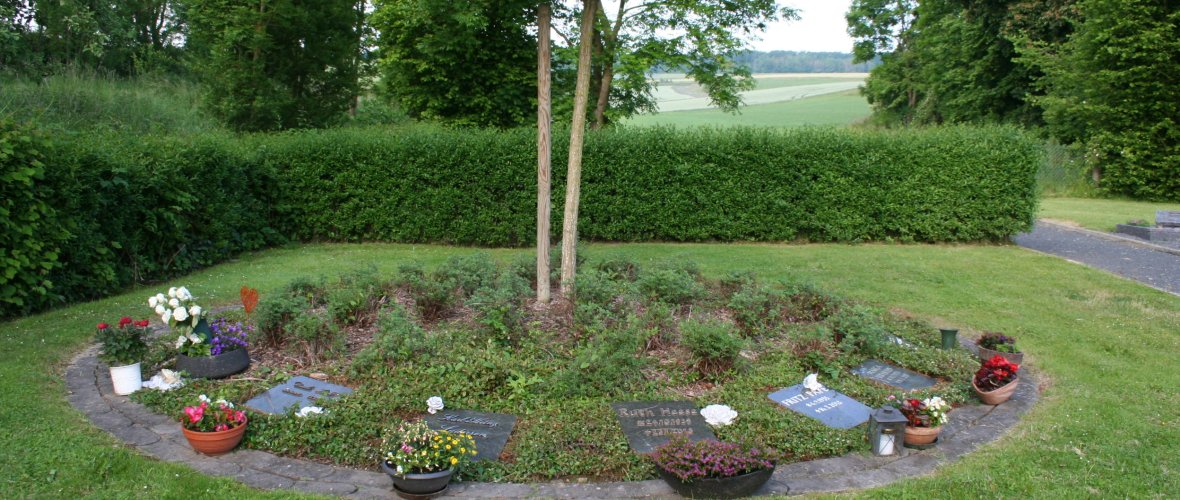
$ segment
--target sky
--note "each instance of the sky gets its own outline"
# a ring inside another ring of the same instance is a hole
[[[767,31],[761,35],[762,40],[752,42],[751,46],[754,50],[767,51],[777,50],[819,52],[852,52],[852,40],[847,34],[847,24],[844,17],[850,6],[852,0],[782,0],[778,4],[798,9],[800,19],[795,21],[773,23],[769,25]]]

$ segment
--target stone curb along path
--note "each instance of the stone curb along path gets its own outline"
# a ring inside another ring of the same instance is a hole
[[[108,369],[96,359],[97,346],[93,346],[76,355],[66,371],[67,400],[96,426],[122,440],[142,453],[160,460],[184,464],[208,475],[229,477],[251,486],[264,489],[291,489],[311,493],[362,498],[396,498],[389,478],[382,472],[352,469],[281,457],[262,451],[241,449],[219,457],[210,457],[194,453],[185,439],[177,421],[113,393]],[[1034,374],[1022,373],[1020,384],[1011,400],[998,406],[980,405],[961,407],[950,412],[950,421],[940,434],[938,447],[923,451],[908,450],[903,457],[875,457],[866,452],[825,459],[779,465],[760,494],[800,494],[833,492],[882,486],[900,479],[929,474],[936,467],[954,460],[1001,436],[1017,422],[1038,400],[1038,381]],[[679,498],[661,479],[644,481],[601,483],[571,483],[555,482],[522,484],[464,482],[451,484],[447,496],[457,498]],[[965,339],[961,339],[962,346],[973,349]]]

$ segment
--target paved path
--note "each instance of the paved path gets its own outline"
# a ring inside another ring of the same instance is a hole
[[[1129,238],[1051,223],[1039,221],[1031,232],[1018,235],[1012,239],[1020,246],[1061,257],[1071,261],[1108,271],[1170,293],[1180,295],[1180,253],[1158,246],[1136,241]]]
[[[97,426],[142,453],[165,461],[182,463],[205,474],[230,477],[254,487],[265,489],[288,489],[353,498],[395,498],[390,479],[374,466],[365,471],[282,457],[256,450],[239,449],[221,457],[200,456],[189,447],[176,420],[153,412],[123,396],[113,395],[109,369],[97,360],[97,346],[92,346],[75,357],[66,371],[67,401]],[[1020,384],[1010,401],[997,406],[979,405],[956,408],[940,434],[938,447],[923,451],[907,450],[903,457],[875,457],[863,452],[832,458],[780,465],[758,495],[824,493],[877,487],[902,479],[929,474],[939,465],[953,461],[1006,433],[1039,399],[1036,373],[1022,371]],[[661,479],[631,482],[587,483],[546,482],[525,484],[464,482],[451,484],[446,496],[461,498],[679,498]],[[974,350],[966,339],[959,339],[964,348]]]

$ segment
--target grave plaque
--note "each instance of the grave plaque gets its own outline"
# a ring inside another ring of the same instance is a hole
[[[612,408],[633,451],[637,453],[649,453],[675,436],[684,434],[691,441],[698,441],[716,438],[694,403],[687,401],[669,401],[667,402],[629,402],[613,403]]]
[[[424,420],[431,429],[466,433],[471,435],[475,439],[478,454],[473,458],[477,461],[486,460],[497,460],[512,433],[517,417],[513,415],[472,411],[468,410],[444,410],[435,414],[426,416]]]
[[[807,393],[801,384],[782,389],[769,395],[770,399],[796,412],[818,420],[828,427],[847,429],[854,427],[868,421],[871,410],[862,403],[831,389],[826,389],[812,393]]]
[[[852,373],[871,380],[907,391],[929,387],[935,385],[936,381],[930,377],[910,370],[894,366],[875,360],[868,360],[851,370]]]
[[[1156,211],[1156,222],[1159,227],[1170,228],[1180,228],[1180,211]]]
[[[246,402],[245,406],[251,410],[267,414],[279,414],[287,412],[292,406],[297,411],[305,407],[314,406],[321,406],[324,402],[335,399],[353,392],[350,388],[302,376],[297,376],[278,386],[272,388]]]

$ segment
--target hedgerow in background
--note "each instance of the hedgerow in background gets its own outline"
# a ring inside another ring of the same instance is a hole
[[[52,187],[45,179],[46,166],[44,162],[49,152],[50,144],[46,138],[30,127],[20,126],[7,121],[0,121],[0,316],[8,316],[40,308],[52,303],[57,296],[50,276],[52,271],[61,267],[59,248],[69,235],[58,225],[57,212],[48,201],[52,195]]]

